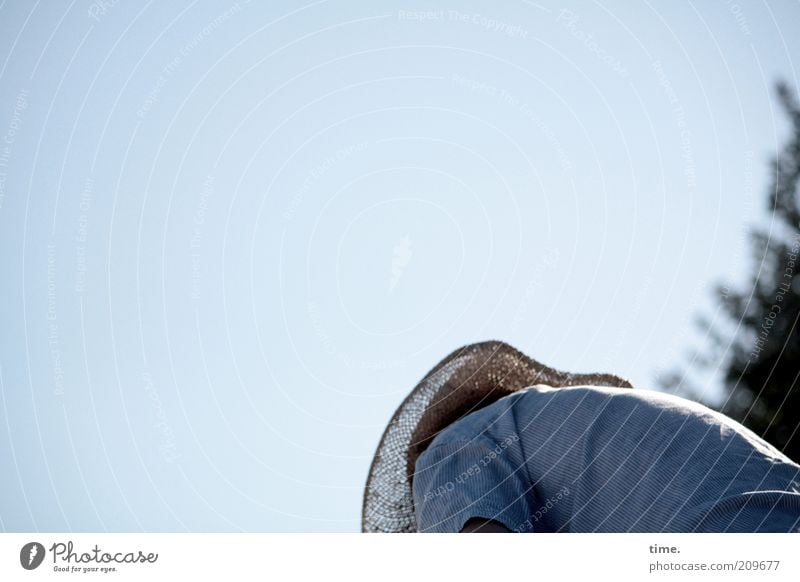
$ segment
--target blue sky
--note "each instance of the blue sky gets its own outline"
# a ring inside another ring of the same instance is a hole
[[[0,351],[0,529],[15,531],[356,531],[365,474],[382,429],[403,396],[438,360],[460,345],[491,338],[505,340],[551,366],[578,372],[608,371],[624,375],[644,389],[702,339],[691,323],[719,278],[741,282],[748,264],[747,225],[768,219],[762,207],[771,158],[789,131],[772,90],[780,77],[797,86],[799,4],[795,3],[485,3],[227,2],[76,2],[56,4],[7,1],[0,4]]]

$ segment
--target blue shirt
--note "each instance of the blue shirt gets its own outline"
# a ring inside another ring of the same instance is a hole
[[[539,385],[508,396],[457,421],[442,431],[416,461],[413,492],[418,531],[458,532],[471,517],[493,519],[518,532],[800,532],[800,467],[751,431],[727,417],[701,405],[679,397],[654,391],[584,386],[556,389]]]

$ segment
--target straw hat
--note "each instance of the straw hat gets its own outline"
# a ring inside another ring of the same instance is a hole
[[[431,370],[403,401],[395,412],[382,436],[371,465],[364,493],[362,513],[362,532],[416,532],[411,484],[416,460],[438,433],[463,416],[492,403],[504,396],[538,384],[558,387],[590,385],[632,388],[631,384],[622,378],[608,374],[572,374],[558,371],[543,365],[503,342],[488,341],[465,346],[454,351]]]

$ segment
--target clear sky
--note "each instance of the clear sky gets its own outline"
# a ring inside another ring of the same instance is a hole
[[[691,322],[717,279],[743,280],[748,260],[747,225],[763,219],[770,160],[789,130],[773,95],[777,78],[798,86],[800,4],[796,2],[382,2],[28,2],[5,0],[0,7],[0,529],[15,531],[356,531],[368,464],[384,426],[404,395],[441,358],[464,343],[502,338],[547,365],[577,372],[609,371],[628,377],[640,388],[655,388],[657,375],[702,342]]]

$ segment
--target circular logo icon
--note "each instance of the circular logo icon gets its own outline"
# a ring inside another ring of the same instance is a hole
[[[45,549],[43,545],[37,542],[29,542],[23,546],[20,552],[20,562],[23,568],[27,570],[32,570],[41,565],[45,557]]]

